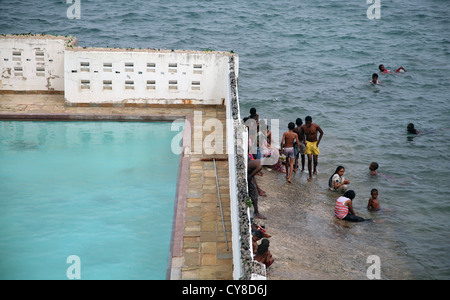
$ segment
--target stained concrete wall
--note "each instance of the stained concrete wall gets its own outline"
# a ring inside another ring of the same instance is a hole
[[[228,61],[231,54],[226,52],[218,52],[150,50],[95,48],[90,49],[74,48],[65,50],[64,62],[65,100],[70,103],[113,103],[122,102],[162,104],[223,104],[228,90]]]
[[[0,70],[1,74],[0,83],[0,91],[64,91],[64,48],[76,46],[77,40],[72,37],[68,37],[45,35],[4,35],[0,37]]]

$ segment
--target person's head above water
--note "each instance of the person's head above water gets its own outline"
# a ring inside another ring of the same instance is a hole
[[[369,165],[369,169],[373,171],[377,170],[379,166],[378,163],[374,162],[371,162],[370,167]]]
[[[381,64],[379,65],[379,69],[381,72],[385,72],[386,70],[383,64]]]
[[[417,134],[420,132],[417,129],[416,130],[413,123],[409,123],[407,126],[407,131],[410,133]]]
[[[373,73],[372,78],[372,83],[376,84],[377,82],[378,84],[378,77],[379,77],[377,73]]]

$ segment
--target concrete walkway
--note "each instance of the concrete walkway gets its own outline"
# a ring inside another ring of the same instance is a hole
[[[85,106],[67,106],[64,102],[64,96],[59,94],[0,94],[0,119],[39,119],[50,120],[79,119],[98,120],[102,119],[139,120],[172,120],[179,117],[192,116],[201,112],[202,122],[192,126],[191,144],[200,142],[204,144],[205,136],[216,141],[222,138],[223,154],[214,155],[206,154],[208,148],[202,149],[201,153],[188,153],[189,159],[187,194],[181,206],[182,210],[177,212],[177,221],[183,230],[174,236],[181,239],[177,244],[182,246],[179,250],[180,256],[174,256],[169,265],[171,269],[168,273],[170,279],[232,279],[232,255],[228,164],[226,152],[226,125],[225,106],[164,105],[152,105],[131,103],[109,104]],[[223,133],[213,128],[209,131],[203,131],[203,123],[212,118],[218,119],[223,126]],[[213,158],[215,158],[224,219],[223,223],[220,209]],[[224,223],[228,242],[226,245],[223,224]]]

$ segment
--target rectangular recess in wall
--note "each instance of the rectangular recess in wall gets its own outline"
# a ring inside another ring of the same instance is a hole
[[[112,80],[103,80],[103,90],[112,90]]]
[[[134,81],[127,81],[129,80],[125,81],[125,89],[134,89]]]
[[[22,57],[21,53],[22,55],[22,52],[20,51],[12,51],[12,60],[15,61],[21,61]]]
[[[103,72],[112,72],[112,63],[103,63]]]
[[[156,64],[154,63],[147,63],[147,72],[155,72],[156,68]]]
[[[134,72],[134,63],[130,62],[126,63],[125,64],[125,72]]]
[[[156,88],[156,84],[155,80],[147,80],[147,85],[146,83],[147,90],[155,90]]]
[[[177,73],[177,63],[169,63],[168,68],[168,72],[171,73]]]
[[[38,50],[36,50],[35,55],[35,60],[38,61],[44,61],[44,51]]]
[[[81,80],[80,83],[80,88],[83,89],[90,89],[90,80]]]
[[[177,80],[169,80],[169,90],[178,90]]]
[[[45,67],[37,67],[36,70],[36,76],[45,76]]]
[[[191,84],[191,89],[194,90],[200,90],[200,81],[192,81]]]
[[[90,70],[90,63],[88,62],[80,62],[80,71],[81,71],[84,72],[82,71],[89,72]]]
[[[202,74],[203,70],[203,68],[202,64],[194,64],[193,67],[193,74]]]
[[[14,67],[14,76],[23,76],[23,68],[21,67]]]

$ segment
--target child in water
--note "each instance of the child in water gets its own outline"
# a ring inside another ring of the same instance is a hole
[[[372,211],[376,211],[380,210],[380,204],[378,198],[378,190],[376,189],[372,189],[371,192],[371,197],[369,200],[367,207],[367,209]]]
[[[371,83],[375,85],[378,84],[382,84],[382,82],[378,80],[378,76],[379,77],[377,73],[373,73],[372,78],[373,79],[367,82]]]
[[[370,171],[370,175],[373,176],[377,176],[378,174],[376,170],[377,170],[379,166],[378,163],[374,162],[371,162],[370,166],[369,167]]]

